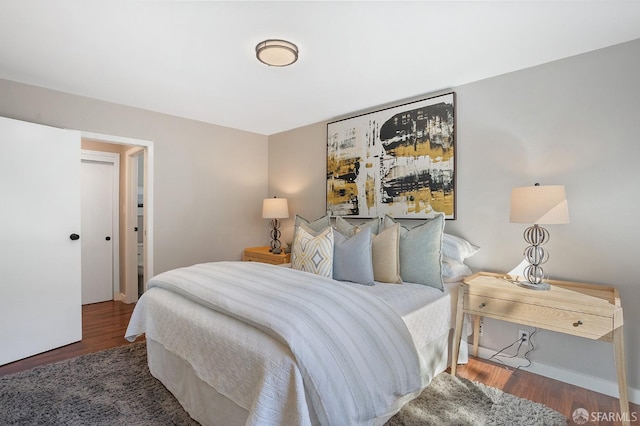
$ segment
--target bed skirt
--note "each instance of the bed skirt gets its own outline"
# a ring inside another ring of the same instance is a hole
[[[197,376],[189,363],[166,349],[163,345],[151,339],[147,339],[148,364],[152,375],[156,378],[171,392],[190,415],[197,421],[203,425],[209,426],[224,426],[245,425],[248,417],[249,412],[218,392]],[[429,362],[428,375],[432,378],[445,370],[449,364],[451,341],[453,335],[452,331],[426,345],[422,350]],[[467,363],[467,345],[462,345],[459,359],[459,363]],[[383,425],[390,417],[376,419],[376,425]],[[419,395],[411,395],[407,397],[407,402]]]

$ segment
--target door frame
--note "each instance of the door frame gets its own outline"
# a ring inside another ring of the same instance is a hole
[[[120,180],[120,155],[116,153],[81,149],[81,161],[88,161],[112,164],[113,169],[112,188],[112,228],[111,232],[112,242],[112,292],[113,300],[121,300],[120,289],[120,256],[119,243],[120,245],[119,230]]]
[[[144,246],[144,277],[152,277],[154,273],[154,237],[153,232],[154,226],[153,217],[154,193],[153,189],[154,175],[154,142],[152,141],[82,131],[80,136],[84,139],[134,147],[142,147],[145,151],[144,184],[144,203],[143,210],[145,225],[143,237]],[[125,261],[124,270],[125,281],[123,290],[124,294],[120,296],[125,303],[135,303],[138,299],[137,266],[137,254],[135,248],[132,254],[125,251],[125,259],[134,259],[134,261]],[[125,223],[130,223],[131,208],[123,205],[125,213]],[[134,233],[133,229],[126,229],[124,237],[126,242],[130,238],[130,234]],[[127,278],[132,276],[130,268],[135,268],[135,282]],[[126,179],[128,188],[130,181],[129,175]],[[125,250],[130,245],[126,244]]]
[[[130,149],[126,152],[126,164],[128,184],[127,185],[127,206],[126,216],[127,220],[126,245],[126,262],[132,265],[126,272],[126,278],[128,282],[138,282],[138,262],[137,264],[138,233],[141,233],[143,242],[143,280],[144,284],[143,291],[146,291],[146,275],[144,265],[146,264],[145,257],[146,248],[145,248],[147,224],[144,214],[146,201],[146,182],[144,178],[144,168],[139,171],[137,157],[143,154],[146,165],[146,156],[147,150],[143,147],[138,146]],[[141,172],[143,175],[143,220],[142,229],[138,229],[138,232],[130,232],[138,226],[138,177]],[[137,295],[140,290],[136,290]]]

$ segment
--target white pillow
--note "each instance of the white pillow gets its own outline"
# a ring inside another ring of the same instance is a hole
[[[447,283],[461,281],[465,278],[473,273],[471,269],[467,265],[445,257],[442,263],[442,269],[443,281]]]
[[[442,251],[444,256],[453,260],[459,263],[463,263],[465,259],[470,257],[477,253],[480,247],[474,245],[462,238],[445,233],[443,239],[443,246]]]

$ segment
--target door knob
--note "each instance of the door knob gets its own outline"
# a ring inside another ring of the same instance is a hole
[[[74,233],[70,235],[70,239],[74,241],[79,239],[81,237],[78,234]]]
[[[108,235],[105,239],[106,241],[110,241],[111,239],[110,235],[109,237]]]

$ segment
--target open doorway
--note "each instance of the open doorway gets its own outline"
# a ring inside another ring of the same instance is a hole
[[[119,259],[120,269],[118,275],[120,279],[119,290],[113,300],[120,300],[126,303],[135,303],[145,289],[144,283],[153,273],[153,207],[152,187],[153,177],[153,143],[149,141],[83,132],[82,137],[83,148],[86,148],[119,152],[122,159],[120,170],[120,196],[118,208],[120,252]]]

